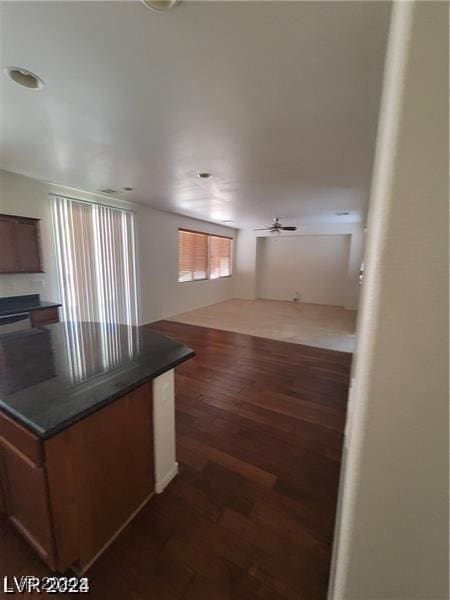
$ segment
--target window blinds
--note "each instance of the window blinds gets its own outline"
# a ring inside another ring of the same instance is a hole
[[[210,273],[210,278],[214,279],[231,275],[231,245],[232,239],[224,237],[210,236],[210,265],[209,269]]]
[[[180,229],[179,232],[178,248],[179,256],[179,272],[178,281],[182,282],[208,279],[215,279],[231,275],[232,255],[232,239],[208,234]]]
[[[206,234],[187,231],[183,230],[179,230],[179,282],[207,279],[208,273],[208,237]]]

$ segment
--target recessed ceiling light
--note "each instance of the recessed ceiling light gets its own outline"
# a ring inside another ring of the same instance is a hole
[[[142,3],[147,7],[155,11],[161,12],[166,11],[174,7],[178,2],[178,0],[141,0]]]
[[[196,175],[200,178],[207,179],[211,177],[211,174],[207,172],[200,172]]]
[[[347,211],[342,211],[334,213],[338,216],[348,216],[350,213]]]
[[[111,189],[112,188],[108,188],[99,190],[101,192],[106,194],[110,194],[117,193],[117,190]]]
[[[227,219],[225,220],[221,220],[222,223],[231,223],[235,221],[228,219]]]
[[[129,191],[133,191],[133,188],[128,186],[127,187],[123,187],[123,190],[129,192]]]
[[[4,72],[8,78],[20,85],[29,89],[38,90],[42,89],[44,87],[44,83],[42,79],[36,75],[25,69],[20,67],[5,67]]]

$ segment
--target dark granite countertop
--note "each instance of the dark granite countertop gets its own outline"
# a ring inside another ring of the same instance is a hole
[[[175,367],[195,354],[193,350],[172,339],[147,329],[128,326],[83,322],[61,323],[0,335],[0,410],[41,438],[48,438],[144,383]]]
[[[6,316],[23,312],[30,312],[44,308],[57,307],[62,305],[59,303],[40,300],[39,294],[32,294],[30,295],[26,295],[0,298],[0,316]]]

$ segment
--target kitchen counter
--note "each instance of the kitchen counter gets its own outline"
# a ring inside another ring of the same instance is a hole
[[[64,573],[70,568],[80,574],[86,571],[155,493],[161,493],[178,472],[175,437],[175,397],[174,368],[194,355],[194,351],[174,340],[145,328],[87,322],[63,322],[0,335],[0,509],[52,570]]]
[[[144,328],[85,322],[61,323],[0,335],[0,409],[39,437],[45,439],[64,429],[122,395],[173,368],[194,355],[191,349],[171,339]]]
[[[59,303],[40,300],[40,296],[36,293],[31,295],[26,295],[0,298],[0,316],[6,316],[18,313],[22,313],[31,312],[48,308],[56,308],[62,305]]]

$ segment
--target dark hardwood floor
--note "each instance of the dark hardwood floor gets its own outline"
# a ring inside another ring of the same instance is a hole
[[[180,473],[162,495],[155,496],[88,572],[92,590],[88,598],[108,600],[157,599],[217,600],[222,599],[324,599],[327,589],[351,358],[348,354],[161,320],[150,327],[180,340],[196,350],[198,356],[177,368],[176,379],[177,436]],[[46,574],[47,570],[16,532],[4,521],[0,521],[0,575]]]

